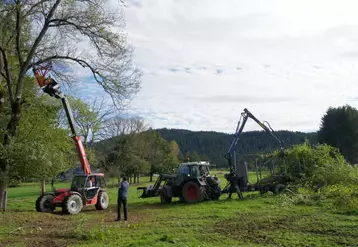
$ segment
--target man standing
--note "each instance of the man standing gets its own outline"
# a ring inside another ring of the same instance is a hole
[[[230,180],[229,194],[227,199],[231,199],[232,193],[234,193],[236,192],[239,198],[242,200],[244,199],[239,186],[238,183],[238,178],[236,174],[234,173],[230,173],[229,182]]]
[[[127,216],[128,212],[127,205],[127,200],[129,184],[126,176],[123,176],[123,178],[122,182],[119,183],[118,193],[117,206],[118,206],[117,211],[117,217],[116,221],[120,221],[121,219],[121,204],[123,204],[124,214],[124,221],[127,221]]]

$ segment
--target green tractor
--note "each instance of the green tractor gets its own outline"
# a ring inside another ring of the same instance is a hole
[[[181,201],[189,203],[197,203],[206,200],[216,200],[221,196],[220,181],[216,176],[210,175],[209,162],[201,161],[197,162],[188,162],[179,164],[177,171],[173,174],[159,174],[158,178],[154,185],[151,185],[147,187],[138,187],[137,190],[142,190],[141,198],[153,197],[160,196],[161,203],[171,203],[173,197],[178,197]]]

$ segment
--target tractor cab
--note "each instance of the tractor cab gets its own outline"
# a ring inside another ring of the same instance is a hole
[[[89,175],[82,174],[80,175],[75,175],[73,178],[71,186],[71,191],[75,191],[80,193],[83,197],[85,199],[88,201],[93,199],[101,188],[104,188],[106,184],[105,183],[104,175],[101,173],[93,173]]]
[[[210,166],[209,162],[201,161],[197,162],[188,162],[179,164],[178,169],[178,175],[177,179],[179,183],[189,179],[207,177],[205,176],[210,176],[210,171],[209,166]]]

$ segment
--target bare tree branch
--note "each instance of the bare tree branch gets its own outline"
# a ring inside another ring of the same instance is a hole
[[[22,64],[20,65],[20,69],[17,86],[16,91],[16,98],[21,98],[23,85],[22,80],[29,66],[30,62],[34,55],[38,46],[45,35],[47,31],[49,23],[57,8],[61,1],[62,0],[56,0],[56,1],[50,10],[45,20],[44,25],[41,30],[39,34],[35,40],[27,56],[26,61]]]
[[[40,1],[34,1],[34,2],[31,6],[30,4],[30,8],[24,13],[24,17],[26,17],[30,15],[34,14],[34,10],[36,12],[39,10],[36,10],[38,7],[47,2],[52,1],[50,0],[42,0]]]
[[[142,118],[136,117],[125,118],[121,116],[116,116],[116,117],[108,119],[104,124],[103,131],[102,129],[101,135],[102,137],[107,139],[122,135],[123,134],[134,134],[142,132],[148,129],[149,129],[149,127]]]
[[[21,67],[23,63],[23,59],[21,50],[20,46],[21,34],[21,24],[20,26],[21,20],[21,1],[17,0],[16,3],[16,49],[19,63],[20,67]]]
[[[0,45],[0,51],[2,55],[2,57],[3,67],[5,72],[5,76],[4,77],[7,85],[9,97],[11,104],[13,104],[14,100],[14,98],[12,90],[12,79],[10,73],[10,71],[8,65],[8,59],[5,51]]]

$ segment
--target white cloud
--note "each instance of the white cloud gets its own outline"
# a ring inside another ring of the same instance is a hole
[[[129,6],[125,11],[129,40],[135,47],[135,62],[142,67],[144,72],[142,89],[132,104],[131,113],[143,116],[156,128],[162,127],[233,132],[243,109],[247,108],[262,121],[267,120],[275,130],[284,129],[304,131],[310,131],[319,129],[320,119],[329,106],[336,106],[348,103],[357,107],[358,72],[355,64],[358,62],[358,28],[357,1],[301,0],[280,1],[266,0],[255,1],[229,0],[216,1],[210,0],[131,0]],[[246,130],[260,129],[253,122],[249,121]]]

